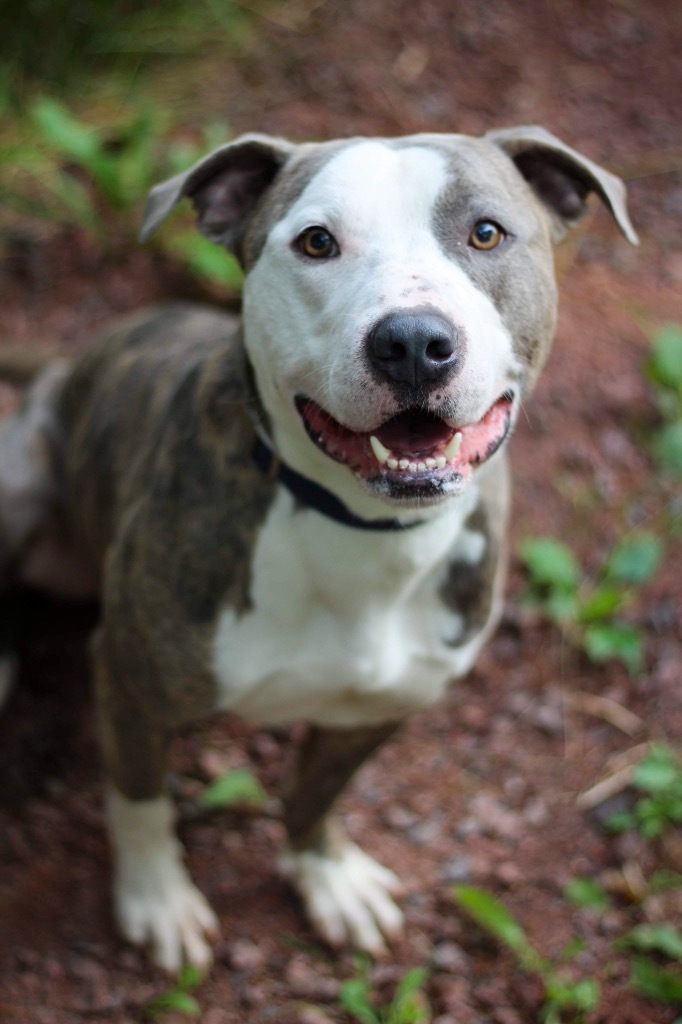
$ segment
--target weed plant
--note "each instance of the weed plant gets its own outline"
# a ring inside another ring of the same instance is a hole
[[[633,787],[641,794],[631,810],[619,812],[609,817],[605,825],[612,831],[636,830],[645,838],[658,838],[668,829],[682,825],[682,760],[671,747],[663,744],[654,744],[647,755],[636,767],[632,781]]]
[[[408,971],[398,984],[391,1000],[387,1005],[379,1006],[373,998],[369,962],[361,957],[356,962],[356,974],[341,984],[338,999],[340,1004],[353,1020],[362,1024],[426,1024],[431,1018],[430,1009],[422,989],[428,973],[423,968],[414,968]]]
[[[77,118],[63,102],[41,94],[29,104],[26,115],[26,129],[21,140],[0,151],[0,183],[6,208],[50,222],[73,224],[93,235],[103,255],[121,257],[135,245],[143,200],[152,185],[188,167],[206,152],[229,140],[229,129],[221,122],[206,123],[196,139],[174,139],[171,134],[172,125],[169,115],[152,104],[141,107],[106,131]],[[191,273],[209,283],[217,283],[234,292],[240,290],[242,277],[237,261],[224,250],[199,234],[185,218],[177,217],[162,229],[153,245],[161,251],[179,258]]]
[[[618,543],[594,575],[588,576],[571,549],[563,542],[551,537],[526,538],[520,545],[520,553],[528,574],[530,603],[541,610],[550,620],[561,626],[570,643],[583,649],[592,661],[598,663],[614,658],[621,660],[633,676],[643,669],[643,636],[641,630],[623,619],[621,613],[626,606],[632,603],[638,588],[653,577],[659,565],[663,548],[660,538],[651,533],[639,532],[630,535]]]
[[[656,431],[652,440],[654,454],[661,470],[677,479],[682,479],[682,326],[671,324],[661,329],[653,338],[650,356],[646,364],[645,371],[654,389],[659,410],[663,423]]]

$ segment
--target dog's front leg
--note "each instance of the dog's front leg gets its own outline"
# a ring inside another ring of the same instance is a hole
[[[351,730],[312,729],[301,751],[297,777],[285,804],[284,818],[288,836],[288,847],[280,862],[281,869],[302,897],[309,918],[324,939],[334,946],[348,943],[378,957],[386,952],[386,941],[397,937],[402,930],[403,915],[391,897],[400,893],[401,886],[397,877],[366,854],[347,837],[341,823],[329,814],[332,804],[359,765],[398,728],[398,722]]]
[[[163,789],[167,762],[168,734],[151,720],[131,694],[113,684],[101,631],[93,645],[96,693],[104,758],[110,781],[106,811],[114,858],[114,909],[121,933],[136,944],[149,943],[155,963],[169,971],[177,972],[185,961],[205,970],[213,958],[209,940],[218,937],[218,922],[208,903],[192,881],[183,863],[181,845],[175,834],[173,805]]]

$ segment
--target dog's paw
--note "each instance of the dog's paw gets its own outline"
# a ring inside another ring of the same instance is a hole
[[[374,956],[383,956],[387,951],[386,941],[399,937],[403,927],[403,914],[391,897],[400,894],[402,887],[396,875],[372,859],[354,844],[347,842],[331,856],[309,851],[298,852],[289,850],[280,858],[280,869],[302,897],[309,918],[323,939],[333,946],[349,944]]]
[[[192,882],[183,866],[177,858],[153,859],[139,859],[132,857],[118,875],[115,894],[115,910],[120,929],[125,938],[136,944],[149,944],[156,964],[169,972],[178,972],[184,963],[190,963],[202,970],[209,968],[213,958],[210,940],[217,938],[219,931],[218,921],[203,895]]]
[[[168,971],[177,972],[186,962],[205,970],[213,960],[210,941],[219,935],[218,921],[204,897],[192,882],[182,860],[182,847],[173,834],[173,810],[170,800],[165,796],[134,802],[112,787],[107,797],[107,814],[115,856],[114,906],[119,926],[124,937],[137,944],[149,943],[155,963]]]

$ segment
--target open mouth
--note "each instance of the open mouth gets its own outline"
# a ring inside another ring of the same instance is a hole
[[[453,426],[435,414],[416,408],[409,409],[389,419],[371,432],[355,432],[344,426],[313,401],[300,395],[295,401],[308,434],[314,443],[332,459],[349,467],[365,482],[383,481],[401,490],[412,490],[425,484],[442,489],[444,484],[459,481],[471,474],[474,467],[487,461],[503,443],[509,431],[512,417],[513,394],[505,392],[476,423]]]

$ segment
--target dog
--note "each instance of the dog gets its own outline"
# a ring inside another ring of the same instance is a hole
[[[150,192],[140,234],[146,241],[185,196],[194,204],[199,230],[238,257],[244,272],[242,319],[198,305],[176,304],[129,317],[73,360],[55,360],[36,377],[0,436],[0,578],[5,588],[22,580],[59,592],[100,595],[102,619],[91,644],[96,705],[108,783],[107,816],[115,864],[114,903],[121,932],[134,943],[149,943],[156,963],[174,972],[186,961],[206,969],[219,922],[187,872],[164,785],[169,742],[176,727],[219,709],[267,727],[304,719],[310,726],[283,812],[288,840],[280,863],[322,939],[380,955],[402,929],[398,878],[351,842],[330,809],[357,767],[415,711],[436,702],[470,667],[501,614],[509,497],[506,449],[513,426],[547,356],[557,318],[552,246],[582,217],[589,192],[599,196],[629,242],[637,244],[620,180],[538,126],[494,130],[480,138],[449,134],[297,144],[261,134],[242,135]]]

